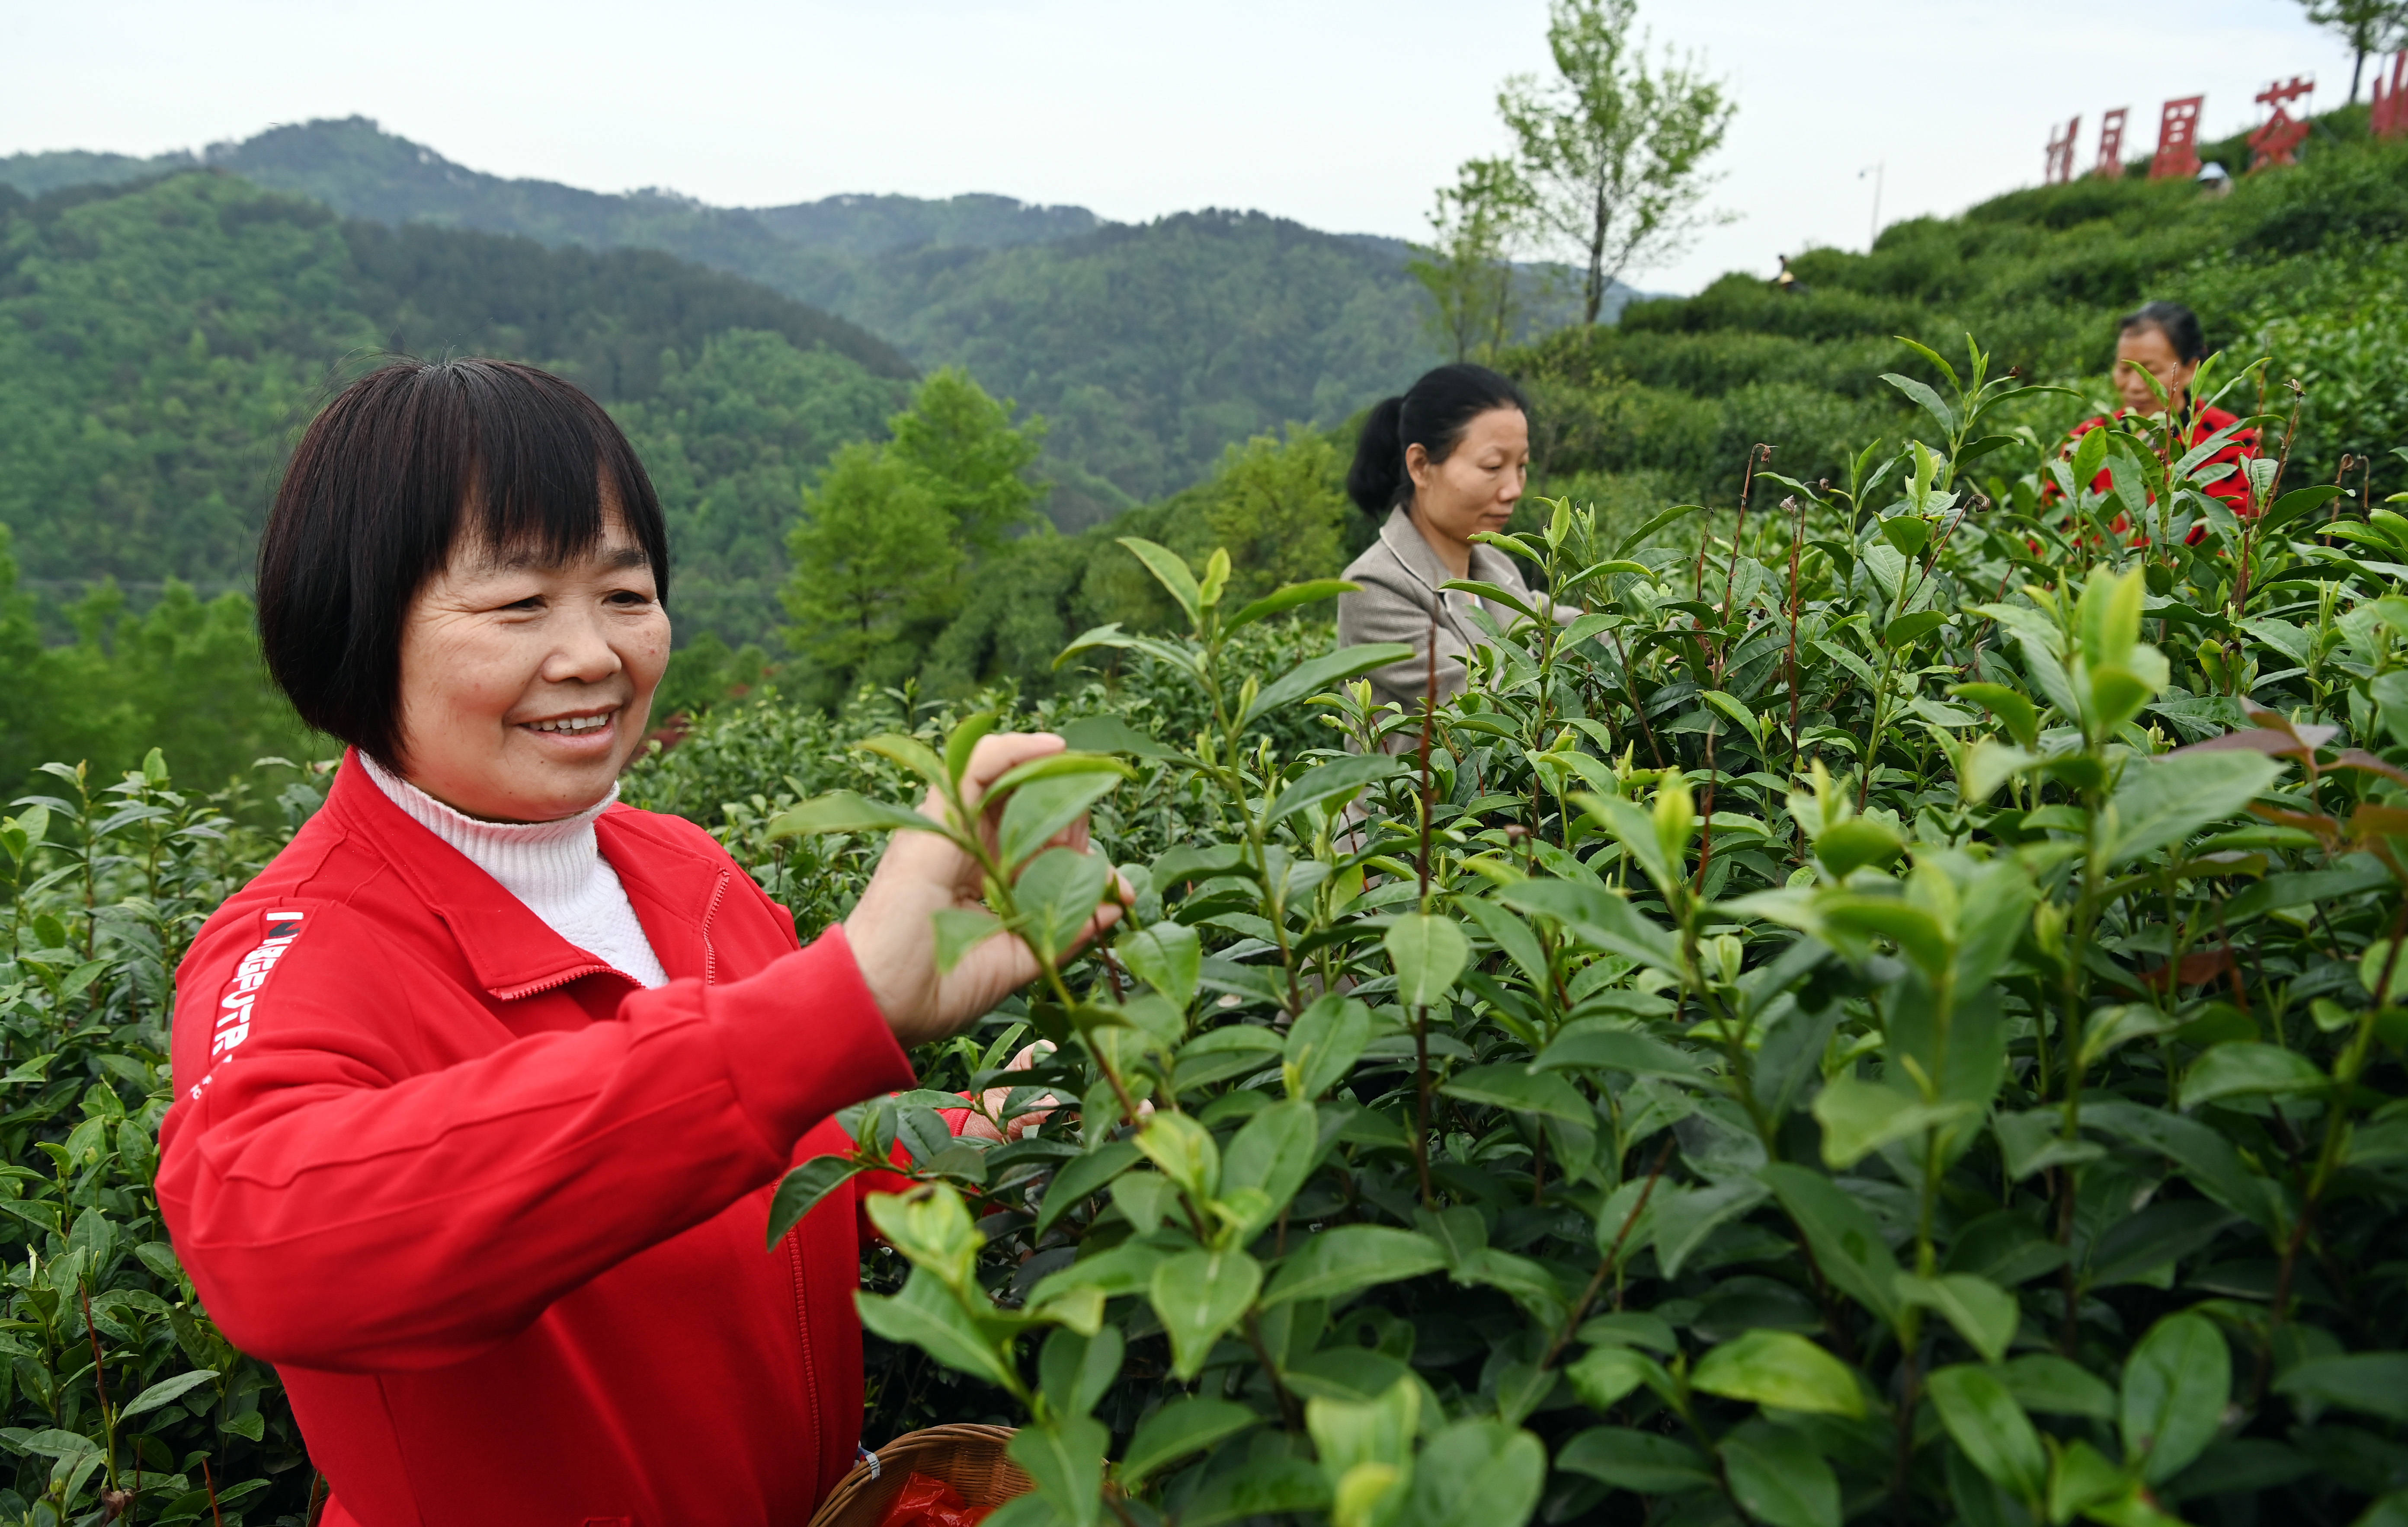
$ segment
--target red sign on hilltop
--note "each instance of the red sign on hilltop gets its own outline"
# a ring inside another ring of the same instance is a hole
[[[2408,49],[2393,54],[2387,90],[2380,62],[2373,81],[2372,106],[2370,125],[2372,136],[2379,138],[2408,136]]]
[[[2066,124],[2060,136],[2053,128],[2048,149],[2043,183],[2049,185],[2067,183],[2073,178],[2074,145],[2081,117],[2076,116]]]
[[[2247,139],[2252,151],[2250,174],[2270,166],[2295,164],[2295,151],[2310,132],[2309,122],[2293,117],[2286,108],[2289,102],[2313,93],[2313,77],[2295,77],[2286,83],[2277,81],[2256,97],[2257,102],[2271,108],[2267,121]]]
[[[2196,150],[2198,124],[2204,100],[2203,94],[2166,101],[2162,111],[2157,148],[2150,169],[2150,179],[2196,176],[2200,166]]]
[[[2101,120],[2099,150],[2091,174],[2098,176],[2117,177],[2123,173],[2122,143],[2128,108],[2117,107],[2104,113]]]

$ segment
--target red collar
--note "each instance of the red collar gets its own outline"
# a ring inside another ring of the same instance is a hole
[[[348,749],[323,809],[372,847],[451,933],[480,983],[496,999],[521,998],[611,967],[563,938],[492,876],[400,809],[355,763],[356,752]],[[724,860],[697,851],[676,828],[635,808],[615,805],[595,821],[600,850],[619,878],[666,971],[673,978],[706,976],[706,923],[729,875]]]

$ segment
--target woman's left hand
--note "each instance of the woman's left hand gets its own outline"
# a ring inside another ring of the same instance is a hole
[[[1002,1119],[1014,1087],[1003,1086],[989,1089],[980,1094],[977,1106],[968,1113],[959,1133],[964,1137],[1000,1141],[1017,1139],[1035,1133],[1060,1105],[1059,1100],[1050,1094],[1033,1100],[1030,1107],[1007,1120],[999,1130],[996,1121]],[[1005,1066],[1006,1072],[1030,1070],[1037,1061],[1055,1049],[1051,1042],[1039,1040],[1021,1049]]]
[[[982,907],[983,876],[977,859],[932,832],[906,831],[894,835],[859,904],[844,922],[845,933],[865,983],[904,1049],[951,1035],[1040,974],[1039,963],[1016,935],[999,934],[974,946],[948,973],[937,969],[933,918],[937,911]],[[980,740],[961,783],[966,804],[975,807],[993,781],[1016,765],[1064,749],[1064,739],[1051,734],[997,734]],[[1081,935],[1081,945],[1117,922],[1121,908],[1108,900]],[[1080,852],[1090,851],[1084,818],[1056,840]],[[933,789],[921,809],[941,821],[945,804]]]

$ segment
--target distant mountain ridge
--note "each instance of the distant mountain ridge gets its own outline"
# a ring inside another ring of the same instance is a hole
[[[1079,236],[1108,224],[1085,207],[1036,206],[994,193],[969,193],[941,200],[871,193],[838,194],[812,202],[752,208],[724,208],[664,188],[604,193],[541,179],[506,178],[469,168],[358,117],[274,126],[248,139],[144,157],[79,150],[0,156],[0,180],[32,196],[74,185],[112,184],[194,168],[221,168],[273,190],[307,195],[351,216],[395,223],[420,221],[523,235],[546,243],[657,246],[724,267],[730,260],[771,258],[757,235],[766,231],[776,243],[858,257],[924,247],[1001,248]]]
[[[967,193],[939,201],[898,195],[853,193],[830,196],[814,202],[747,209],[761,223],[790,242],[857,257],[925,247],[1003,248],[1077,237],[1109,224],[1087,208],[1072,206],[1035,206],[993,193]]]
[[[250,139],[153,159],[76,151],[0,158],[0,179],[33,193],[67,184],[126,180],[200,164],[320,202],[349,217],[398,225],[421,223],[527,236],[546,245],[652,249],[753,280],[879,335],[922,368],[959,363],[990,390],[1047,419],[1051,516],[1067,530],[1172,492],[1206,476],[1227,447],[1293,422],[1339,423],[1441,359],[1422,323],[1426,299],[1406,266],[1411,246],[1376,235],[1329,234],[1262,213],[1207,210],[1123,225],[1078,207],[1039,207],[987,193],[936,200],[865,194],[754,209],[717,207],[666,190],[609,193],[476,171],[356,117],[275,127]]]

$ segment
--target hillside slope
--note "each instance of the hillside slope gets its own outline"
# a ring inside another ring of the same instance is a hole
[[[2288,412],[2287,378],[2305,386],[2291,480],[2333,480],[2344,453],[2372,464],[2377,495],[2408,486],[2408,473],[2393,451],[2408,435],[2408,141],[2368,143],[2363,107],[2321,119],[2317,140],[2300,165],[2244,178],[2227,198],[2206,198],[2191,183],[2125,177],[2009,193],[1951,219],[1918,219],[1886,227],[1870,254],[1814,250],[1792,262],[1810,292],[1788,296],[1747,276],[1728,275],[1693,298],[1634,303],[1614,328],[1559,331],[1515,359],[1541,392],[1546,465],[1573,491],[1633,507],[1688,499],[1734,503],[1750,445],[1774,445],[1773,469],[1802,479],[1846,477],[1845,448],[1884,434],[1895,444],[1931,427],[1881,375],[1940,378],[1895,336],[1908,335],[1960,359],[1968,332],[2026,377],[2070,383],[2103,400],[2119,315],[2157,298],[2187,302],[2201,317],[2210,345],[2239,362],[2272,357],[2271,407]],[[2033,439],[1985,460],[1983,473],[2001,479],[2036,469],[2040,447],[2087,409],[2064,398],[2027,418]]]
[[[263,191],[231,176],[196,171],[149,182],[60,192],[29,203],[0,187],[0,523],[10,527],[28,585],[58,600],[106,576],[141,592],[179,578],[208,593],[245,587],[273,474],[293,432],[342,377],[386,349],[500,354],[538,362],[573,377],[621,413],[661,482],[681,572],[680,612],[734,640],[758,639],[774,626],[783,534],[806,475],[844,441],[874,435],[903,396],[907,362],[859,329],[752,284],[649,250],[560,249],[484,234],[343,221],[315,203]]]

